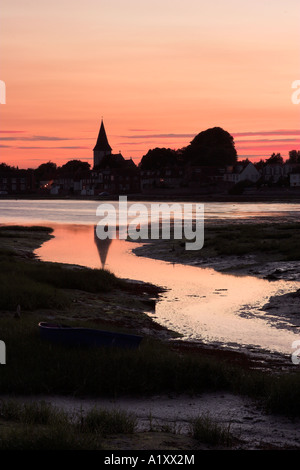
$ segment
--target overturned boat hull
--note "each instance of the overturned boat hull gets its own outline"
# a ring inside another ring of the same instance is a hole
[[[71,346],[100,347],[114,347],[135,349],[139,346],[143,336],[94,329],[90,328],[74,327],[63,325],[43,322],[39,322],[39,327],[41,338],[56,343]]]

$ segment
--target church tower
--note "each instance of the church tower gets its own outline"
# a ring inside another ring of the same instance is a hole
[[[94,168],[98,166],[106,155],[111,155],[111,153],[112,149],[109,144],[103,122],[103,119],[102,119],[97,141],[95,146],[93,150],[94,156]]]

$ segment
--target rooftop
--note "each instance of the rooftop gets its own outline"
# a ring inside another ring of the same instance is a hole
[[[93,150],[96,151],[103,151],[108,152],[106,151],[111,151],[112,149],[109,144],[103,122],[103,120],[101,120],[101,124],[99,132],[97,141],[95,146]]]

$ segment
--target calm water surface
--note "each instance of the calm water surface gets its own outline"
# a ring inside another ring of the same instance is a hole
[[[289,323],[280,321],[270,315],[265,315],[261,309],[271,295],[288,292],[299,288],[299,283],[282,281],[271,282],[253,277],[244,277],[218,273],[212,269],[169,263],[136,256],[131,251],[138,244],[121,240],[100,241],[94,236],[95,214],[99,201],[73,201],[0,201],[0,223],[20,223],[33,224],[40,223],[52,226],[54,230],[54,237],[35,252],[43,260],[71,263],[92,267],[105,267],[121,277],[153,283],[168,288],[157,304],[154,316],[159,323],[183,334],[185,339],[199,340],[208,343],[215,343],[240,350],[244,348],[256,350],[263,349],[290,355],[293,341],[300,338],[299,329],[289,329]],[[247,221],[275,217],[285,220],[299,220],[299,204],[252,204],[210,203],[205,205],[205,216],[207,220],[242,219]]]
[[[99,220],[96,216],[96,210],[101,201],[52,200],[51,200],[0,200],[0,222],[11,222],[18,223],[31,221],[35,223],[38,222],[56,222],[82,224],[96,224]],[[300,205],[291,203],[227,203],[217,202],[215,203],[205,203],[205,216],[206,220],[241,219],[254,219],[264,217],[268,218],[279,217],[284,219],[295,220],[300,220]],[[101,202],[114,204],[118,212],[118,202],[111,201],[103,201]],[[149,208],[151,202],[145,201],[139,201]],[[133,204],[128,201],[128,205]]]

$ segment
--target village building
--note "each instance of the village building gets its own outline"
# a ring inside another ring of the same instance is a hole
[[[209,165],[193,165],[189,163],[185,167],[185,182],[189,187],[193,188],[208,185],[212,185],[221,184],[224,179],[224,174],[225,168],[213,165],[207,166]]]
[[[33,170],[29,170],[7,167],[9,168],[0,168],[0,195],[19,194],[29,194],[35,192],[35,179]]]
[[[300,185],[300,166],[298,163],[298,168],[293,170],[289,175],[290,187],[299,187]]]
[[[242,181],[247,181],[255,183],[260,179],[261,175],[252,162],[245,160],[247,161],[237,163],[236,165],[231,166],[227,166],[226,170],[223,176],[224,181],[230,183],[236,184]]]
[[[263,179],[265,182],[276,183],[284,176],[284,165],[280,163],[269,163],[265,164],[262,170],[262,175]]]
[[[94,194],[98,195],[102,193],[113,194],[125,194],[140,193],[140,181],[139,170],[132,159],[125,159],[121,153],[113,154],[111,146],[109,145],[103,121],[102,119],[96,144],[93,150],[94,156],[94,164],[92,174],[94,185]]]
[[[299,187],[300,185],[300,173],[291,173],[290,176],[290,186],[293,187],[297,187],[295,186]]]
[[[174,188],[178,188],[183,185],[184,170],[182,167],[176,166],[167,166],[162,168],[154,169],[141,169],[140,172],[141,184],[141,188],[142,192],[147,192],[147,190],[151,190],[157,188],[167,188],[171,189]]]

